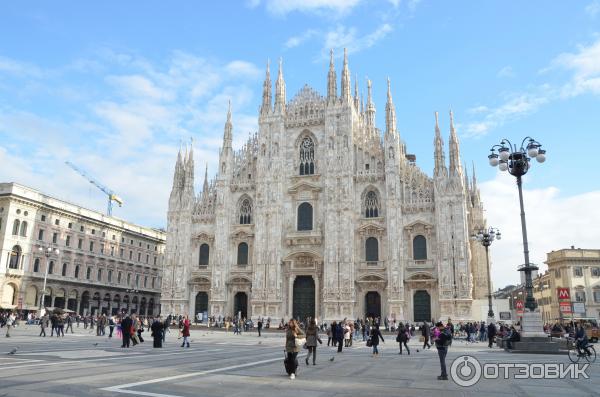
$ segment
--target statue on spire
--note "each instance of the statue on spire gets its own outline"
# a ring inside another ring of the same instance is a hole
[[[279,66],[278,77],[276,83],[275,110],[281,112],[285,112],[286,100],[286,89],[283,74],[282,59],[280,56],[279,62]]]
[[[267,60],[266,74],[265,79],[263,85],[263,93],[261,109],[260,108],[261,114],[266,114],[271,111],[271,101],[272,97],[271,92],[270,67],[270,62],[271,61]]]
[[[330,51],[330,62],[328,76],[327,98],[329,103],[335,102],[337,99],[337,87],[336,74],[334,64],[334,53],[332,48]]]
[[[350,73],[348,67],[348,63],[347,50],[348,49],[344,48],[344,58],[342,76],[341,82],[342,88],[341,97],[343,102],[347,103],[351,103],[351,90]]]

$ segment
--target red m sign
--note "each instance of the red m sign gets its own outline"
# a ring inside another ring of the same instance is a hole
[[[559,301],[560,300],[570,300],[570,289],[568,288],[557,288],[557,293]]]

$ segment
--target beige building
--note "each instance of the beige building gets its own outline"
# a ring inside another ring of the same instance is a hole
[[[66,308],[82,314],[127,312],[153,315],[159,312],[162,260],[166,235],[160,230],[143,227],[48,196],[31,188],[14,183],[0,183],[0,309],[37,310],[40,304],[45,274],[47,274],[47,285],[44,297],[44,306]]]

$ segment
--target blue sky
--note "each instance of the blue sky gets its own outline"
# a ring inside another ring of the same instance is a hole
[[[195,140],[198,188],[205,162],[213,175],[229,98],[233,102],[234,144],[240,147],[250,131],[255,130],[266,61],[270,57],[274,73],[278,57],[282,57],[288,100],[306,83],[325,93],[329,49],[334,47],[339,77],[342,49],[348,47],[353,82],[357,75],[361,92],[366,91],[366,77],[372,80],[379,127],[384,128],[386,78],[390,76],[401,136],[423,169],[432,174],[434,111],[439,111],[446,140],[448,132],[448,109],[453,108],[464,162],[475,163],[490,223],[503,229],[505,239],[493,246],[494,276],[499,287],[519,277],[513,268],[522,261],[515,181],[486,165],[488,148],[504,137],[517,141],[529,134],[541,142],[548,151],[548,162],[534,168],[524,181],[533,261],[542,263],[547,251],[571,246],[597,248],[600,237],[600,185],[594,151],[600,146],[600,0],[573,2],[484,2],[327,0],[255,1],[235,2],[81,2],[6,2],[0,5],[0,181],[16,181],[97,210],[105,210],[104,196],[63,164],[70,160],[120,194],[127,204],[115,210],[116,216],[150,226],[163,227],[175,155],[181,141]]]

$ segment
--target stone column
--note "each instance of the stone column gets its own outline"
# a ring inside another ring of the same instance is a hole
[[[293,317],[293,287],[296,276],[294,275],[290,275],[289,279],[288,296],[288,317],[291,318]]]
[[[318,275],[313,276],[313,277],[315,285],[315,317],[319,318],[318,319],[318,320],[322,320],[322,318],[320,318],[320,311],[319,313],[320,305],[320,300],[319,302],[320,296],[320,284]]]

